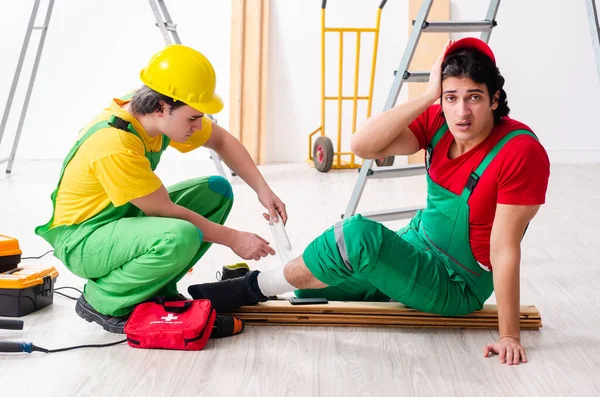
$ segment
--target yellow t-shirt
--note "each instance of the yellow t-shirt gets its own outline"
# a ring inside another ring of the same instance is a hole
[[[116,207],[123,205],[132,200],[153,193],[163,184],[151,168],[150,161],[145,157],[144,144],[149,152],[157,152],[161,150],[163,134],[151,138],[136,118],[122,108],[128,102],[114,98],[109,107],[82,129],[79,136],[83,136],[89,128],[100,121],[109,119],[112,114],[130,122],[140,137],[130,132],[111,127],[98,130],[84,141],[66,168],[57,193],[53,226],[78,224],[99,213],[111,203]],[[212,132],[212,123],[208,117],[202,117],[202,130],[196,131],[185,143],[171,142],[170,146],[183,153],[189,152],[205,144]]]

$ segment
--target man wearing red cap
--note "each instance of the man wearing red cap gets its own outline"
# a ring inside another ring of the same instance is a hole
[[[266,300],[268,296],[294,291],[299,297],[325,297],[331,300],[353,300],[386,301],[393,299],[417,310],[449,316],[464,315],[480,309],[494,291],[498,308],[500,339],[484,348],[484,356],[497,352],[501,363],[518,364],[527,360],[520,338],[519,321],[520,294],[519,277],[521,240],[528,225],[544,202],[549,178],[549,160],[545,150],[529,127],[508,117],[509,110],[501,76],[493,53],[485,42],[474,38],[467,38],[448,44],[432,68],[428,88],[422,95],[370,118],[352,136],[351,147],[358,156],[369,159],[395,155],[411,155],[424,148],[427,173],[427,207],[416,214],[406,227],[394,232],[381,224],[357,215],[339,222],[309,244],[302,255],[281,268],[266,272],[251,271],[241,278],[192,286],[188,290],[192,296],[209,298],[221,311]]]

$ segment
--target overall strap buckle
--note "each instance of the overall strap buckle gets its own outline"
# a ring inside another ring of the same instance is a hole
[[[113,116],[110,117],[108,124],[113,127],[119,129],[126,131],[128,131],[128,128],[130,124],[129,122],[123,119],[113,115]]]
[[[429,146],[426,148],[425,159],[426,170],[429,170],[431,163],[432,156],[433,152],[433,148],[430,146]]]
[[[467,189],[472,193],[479,180],[480,177],[475,173],[471,173],[469,176],[468,180],[465,187]]]

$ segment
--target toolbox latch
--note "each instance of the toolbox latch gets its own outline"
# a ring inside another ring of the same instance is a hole
[[[44,275],[43,280],[41,295],[45,297],[50,295],[52,292],[52,278],[49,276],[45,276]]]

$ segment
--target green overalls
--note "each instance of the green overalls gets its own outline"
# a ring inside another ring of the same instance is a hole
[[[449,316],[467,314],[480,309],[494,290],[492,273],[478,264],[471,250],[469,238],[469,199],[477,182],[487,167],[508,140],[522,134],[535,135],[525,130],[516,130],[510,133],[495,146],[471,175],[461,195],[456,195],[433,182],[429,176],[430,163],[435,147],[448,128],[445,123],[436,133],[427,150],[426,162],[427,176],[427,197],[426,208],[419,211],[407,226],[395,232],[376,222],[358,215],[339,222],[313,241],[303,253],[303,259],[314,276],[330,287],[318,290],[300,290],[295,293],[300,297],[325,297],[331,300],[386,301],[392,299],[417,310]]]
[[[155,296],[172,296],[178,294],[177,283],[195,264],[213,244],[202,240],[202,232],[189,222],[178,219],[147,216],[131,203],[116,207],[112,203],[95,216],[77,225],[62,225],[51,228],[54,218],[57,192],[67,166],[85,140],[100,129],[111,127],[121,129],[141,137],[130,123],[113,115],[109,120],[96,123],[79,139],[64,160],[57,187],[51,196],[53,204],[53,213],[49,223],[36,227],[35,232],[46,240],[55,250],[54,254],[73,274],[88,280],[84,289],[84,296],[91,306],[99,312],[111,316],[122,316],[130,313],[137,303]],[[181,182],[167,189],[172,201],[195,212],[216,223],[224,224],[233,204],[233,194],[231,186],[225,178],[218,176],[209,176]],[[158,165],[162,154],[169,147],[170,139],[164,135],[161,149],[157,152],[150,152],[145,147],[145,155],[154,171]]]

